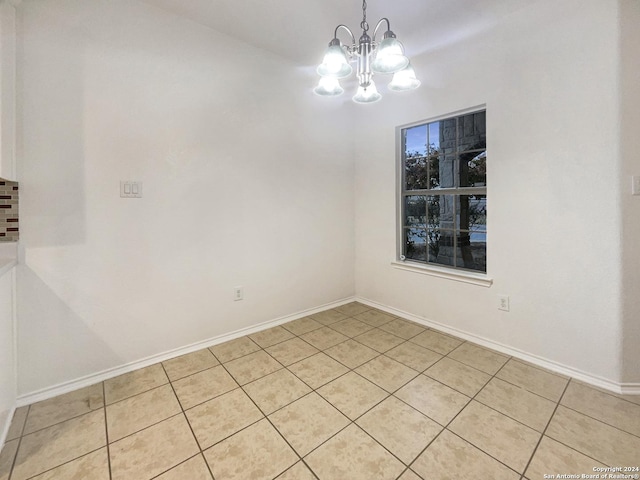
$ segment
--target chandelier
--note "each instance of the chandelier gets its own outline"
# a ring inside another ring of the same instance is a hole
[[[374,74],[394,74],[388,88],[393,91],[404,91],[416,89],[420,84],[410,63],[409,59],[405,56],[403,47],[391,30],[389,21],[386,17],[379,20],[374,30],[373,38],[368,35],[369,25],[366,18],[367,2],[363,0],[362,8],[363,14],[363,19],[360,25],[362,33],[357,44],[353,32],[346,26],[341,24],[337,26],[334,32],[334,37],[330,42],[325,54],[322,64],[318,66],[317,71],[321,78],[314,91],[319,96],[340,96],[344,91],[338,80],[348,77],[354,71],[349,62],[356,62],[356,74],[359,86],[356,94],[352,98],[355,103],[372,103],[381,99],[381,94],[377,91],[373,78]],[[337,37],[339,29],[345,29],[351,37],[351,45],[343,45]],[[376,35],[380,27],[386,23],[386,30],[380,43],[376,42]]]

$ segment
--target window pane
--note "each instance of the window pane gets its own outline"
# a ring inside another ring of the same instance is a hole
[[[457,221],[456,229],[477,232],[486,232],[487,214],[486,195],[461,195],[458,202]]]
[[[427,125],[420,125],[410,128],[404,130],[405,136],[405,156],[426,156],[427,134]]]
[[[458,132],[458,151],[461,151],[486,148],[486,116],[485,112],[479,112],[459,117]]]
[[[454,187],[454,178],[456,155],[448,155],[446,156],[440,156],[438,159],[438,182],[440,188],[450,188]]]
[[[455,212],[455,195],[439,195],[439,227],[453,230],[455,228],[454,221],[456,217]]]
[[[440,122],[435,122],[428,124],[428,154],[438,154],[440,151]]]
[[[453,266],[453,231],[444,230],[433,228],[427,230],[428,250],[428,259],[429,263]]]
[[[456,149],[456,139],[457,135],[456,118],[451,118],[434,123],[438,125],[439,141],[439,149],[440,153],[455,153]]]
[[[418,226],[425,227],[426,221],[426,196],[405,196],[404,215],[404,226]]]
[[[426,242],[427,234],[425,229],[417,228],[404,228],[404,254],[407,259],[425,262],[426,260]]]
[[[433,228],[439,228],[440,224],[440,200],[441,196],[436,195],[434,196],[427,196],[427,211],[428,217],[427,219],[428,227]]]
[[[487,232],[485,231],[476,230],[472,230],[468,233],[470,233],[470,240],[473,244],[473,242],[477,242],[486,243]]]
[[[424,156],[420,157],[405,157],[405,190],[417,190],[429,188],[429,176],[427,160]]]
[[[461,232],[458,236],[457,241],[456,262],[456,266],[463,268],[477,271],[486,272],[486,234],[477,234],[466,232]]]
[[[468,152],[460,155],[459,170],[459,186],[464,187],[482,187],[486,186],[486,152]]]
[[[429,170],[429,188],[431,189],[440,187],[440,166],[439,157],[436,155],[432,155],[427,159]]]

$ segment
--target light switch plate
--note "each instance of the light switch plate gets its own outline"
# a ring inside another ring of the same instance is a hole
[[[120,181],[120,197],[125,198],[142,198],[142,182],[136,181]]]

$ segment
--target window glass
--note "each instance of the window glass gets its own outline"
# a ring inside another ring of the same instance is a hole
[[[426,157],[422,156],[410,156],[406,158],[404,167],[405,171],[405,186],[406,190],[416,190],[429,188],[429,165]]]
[[[404,210],[405,214],[405,219],[404,226],[418,226],[424,227],[426,222],[426,196],[407,196],[405,199],[405,206]]]
[[[406,130],[404,135],[405,141],[405,145],[404,150],[407,157],[425,156],[427,153],[427,125],[420,125]]]
[[[458,167],[459,185],[461,187],[482,187],[486,186],[486,151],[475,151],[460,154]]]
[[[486,111],[481,111],[412,126],[402,130],[401,163],[401,193],[402,217],[400,221],[402,232],[401,254],[407,260],[486,273],[487,226]]]
[[[486,117],[485,112],[478,112],[458,117],[458,151],[461,152],[471,150],[486,149],[486,130],[485,125]]]
[[[426,262],[426,241],[427,235],[425,229],[415,228],[406,228],[404,231],[404,254],[407,259],[412,260]]]
[[[453,188],[455,185],[455,166],[457,159],[456,155],[452,154],[447,155],[443,155],[439,156],[438,161],[438,175],[439,183],[438,188]]]

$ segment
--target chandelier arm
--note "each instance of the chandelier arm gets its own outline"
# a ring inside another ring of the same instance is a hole
[[[383,23],[384,22],[386,22],[387,26],[387,31],[390,31],[390,24],[389,20],[385,17],[384,17],[378,21],[374,30],[373,37],[372,37],[374,42],[375,42],[376,36],[377,33],[379,28]]]
[[[341,27],[342,28],[347,31],[351,38],[351,45],[352,46],[348,47],[350,52],[351,51],[355,48],[356,44],[356,40],[354,35],[352,31],[345,25],[343,24],[339,24],[335,29],[334,34],[334,38],[337,38],[338,31]]]

